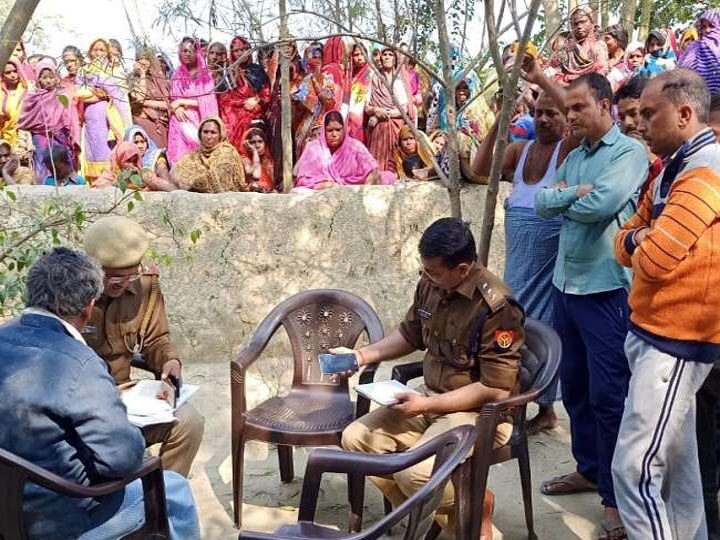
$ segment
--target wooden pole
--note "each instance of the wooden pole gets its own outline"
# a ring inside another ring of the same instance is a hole
[[[40,0],[16,0],[0,30],[0,66],[5,66],[9,59],[16,45],[22,38],[22,36],[26,29]]]
[[[290,92],[290,60],[289,55],[291,46],[288,40],[288,18],[287,13],[286,0],[279,0],[279,8],[281,20],[280,27],[280,35],[282,43],[280,48],[281,72],[281,136],[283,152],[282,151],[283,159],[282,167],[283,175],[283,190],[286,194],[294,187],[292,174],[293,162],[292,122]]]

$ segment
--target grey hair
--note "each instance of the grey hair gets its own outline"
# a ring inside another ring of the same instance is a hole
[[[695,71],[687,69],[675,69],[677,70],[668,71],[658,76],[651,81],[659,85],[662,93],[671,103],[677,107],[684,105],[690,105],[698,116],[698,120],[702,123],[707,124],[709,120],[711,97],[706,81],[698,74]]]
[[[60,317],[75,317],[94,300],[99,298],[103,290],[103,271],[97,262],[84,253],[63,247],[57,247],[37,260],[29,270],[27,280],[27,307],[41,308],[55,314]]]

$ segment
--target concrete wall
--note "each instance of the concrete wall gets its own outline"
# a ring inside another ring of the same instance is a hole
[[[225,362],[242,347],[255,328],[276,304],[295,293],[310,288],[345,288],[363,297],[376,309],[387,332],[395,327],[409,306],[418,276],[417,242],[424,228],[435,219],[449,215],[449,202],[446,190],[433,182],[382,187],[343,187],[313,194],[265,195],[252,193],[196,194],[185,192],[143,194],[143,199],[130,214],[151,232],[153,251],[172,257],[171,263],[161,267],[161,283],[167,301],[173,337],[185,359],[194,361]],[[63,188],[58,196],[67,200],[81,200],[89,211],[107,209],[118,195],[114,190],[90,190],[83,188]],[[479,239],[486,188],[474,186],[466,188],[462,195],[464,214]],[[40,205],[56,193],[53,188],[21,187],[16,204],[21,208]],[[500,201],[490,268],[501,273],[504,255],[502,208]],[[203,232],[194,247],[189,236],[195,228]],[[0,216],[0,227],[7,223],[7,216]]]

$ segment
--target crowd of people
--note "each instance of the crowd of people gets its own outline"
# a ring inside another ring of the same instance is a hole
[[[720,539],[720,441],[718,423],[720,388],[720,327],[715,321],[720,203],[720,11],[708,10],[686,31],[652,30],[644,44],[630,43],[622,27],[596,28],[592,12],[580,7],[570,14],[570,30],[553,39],[547,59],[532,45],[519,60],[515,43],[505,50],[506,66],[521,60],[524,80],[500,174],[514,187],[505,204],[506,261],[503,281],[478,264],[474,238],[467,224],[448,217],[435,222],[423,234],[419,247],[422,269],[412,306],[398,329],[379,342],[354,350],[359,367],[426,350],[423,393],[398,396],[400,404],[364,415],[343,432],[342,446],[355,452],[401,452],[455,426],[475,423],[481,406],[517,392],[525,316],[544,321],[557,331],[564,347],[559,379],[541,398],[539,414],[528,423],[531,434],[559,424],[552,404],[561,396],[569,417],[575,470],[543,482],[540,490],[548,496],[597,491],[603,508],[603,540],[662,538]],[[248,41],[236,37],[228,48],[187,38],[180,43],[180,67],[171,74],[168,61],[152,52],[140,52],[132,78],[116,73],[122,55],[117,42],[99,40],[91,45],[88,65],[71,46],[62,55],[68,75],[60,79],[51,58],[25,63],[22,46],[3,72],[3,124],[0,163],[6,183],[18,182],[22,174],[45,184],[114,186],[121,171],[139,170],[146,189],[277,192],[281,156],[277,56],[261,48],[258,63],[252,63]],[[303,58],[292,48],[293,150],[296,189],[324,189],[339,184],[391,184],[401,177],[427,181],[442,167],[448,126],[448,95],[428,84],[400,47],[379,49],[369,60],[365,47],[336,38],[308,45]],[[62,249],[46,256],[30,271],[28,308],[20,319],[0,329],[0,350],[18,360],[0,365],[0,386],[14,396],[13,378],[28,360],[20,342],[40,335],[40,329],[62,335],[64,355],[80,354],[77,342],[87,343],[108,365],[115,383],[127,382],[132,355],[143,353],[159,377],[180,376],[181,362],[169,339],[167,320],[156,274],[140,272],[148,238],[138,224],[120,217],[98,221],[85,234],[86,255]],[[482,182],[490,172],[499,123],[472,72],[455,90],[462,174],[469,182]],[[189,515],[188,539],[197,534],[197,520],[185,480],[202,437],[203,419],[194,409],[187,409],[160,452],[175,484],[172,518]],[[401,504],[433,474],[426,462],[389,478],[373,479],[393,505]],[[23,447],[21,438],[0,429],[0,444],[43,462],[45,447]],[[435,517],[448,531],[453,531],[453,494],[445,494]],[[43,518],[62,511],[54,500],[41,512],[47,494],[37,494],[29,506]],[[46,403],[32,411],[53,410],[66,404],[39,394],[25,400]],[[504,445],[513,433],[511,424],[499,423],[494,444]],[[36,411],[43,434],[54,437],[57,424]],[[93,413],[80,400],[68,408],[82,420]],[[81,298],[62,284],[82,276]],[[82,529],[98,526],[107,514],[90,515]],[[77,459],[64,442],[56,461]],[[133,462],[100,465],[111,472],[131,468]],[[74,383],[71,372],[56,374],[68,387]],[[90,421],[87,436],[108,429]],[[486,494],[486,518],[492,515],[492,495]],[[141,442],[137,440],[129,457],[139,457]],[[137,336],[134,348],[125,343],[125,334]],[[116,96],[125,86],[128,82],[127,102]],[[493,536],[486,519],[482,539]],[[111,381],[98,371],[99,386]],[[4,429],[22,429],[21,420]]]
[[[249,191],[282,192],[282,145],[279,55],[290,57],[290,81],[293,177],[297,189],[322,189],[338,184],[391,184],[400,179],[422,181],[439,177],[435,167],[447,169],[448,95],[415,61],[406,44],[370,50],[358,40],[337,36],[307,45],[301,55],[296,44],[275,49],[268,46],[253,47],[246,38],[236,37],[228,45],[185,37],[179,45],[175,70],[169,57],[150,48],[136,49],[134,64],[126,60],[118,40],[96,39],[84,52],[74,45],[65,47],[57,63],[50,55],[26,55],[24,44],[18,43],[2,74],[0,89],[0,146],[13,157],[2,170],[3,182],[104,187],[116,185],[120,176],[138,172],[144,191],[183,189],[200,192]],[[720,22],[716,11],[707,11],[694,26],[678,35],[671,30],[652,30],[644,43],[631,42],[620,24],[601,29],[595,25],[592,12],[582,8],[572,13],[570,29],[551,40],[547,54],[539,57],[537,48],[531,43],[528,52],[552,79],[564,86],[583,75],[595,72],[607,77],[615,93],[635,77],[651,77],[678,66],[694,69],[706,79],[712,92],[720,89]],[[489,132],[499,105],[499,95],[486,101],[478,75],[455,58],[454,76],[458,78],[454,98],[462,177],[471,182],[485,182],[470,166],[479,147]],[[509,134],[512,140],[535,140],[532,118],[534,87],[522,86]],[[517,44],[506,46],[503,60],[508,67],[514,60]]]

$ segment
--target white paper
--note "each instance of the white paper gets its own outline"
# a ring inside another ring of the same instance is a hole
[[[401,393],[410,393],[421,394],[417,390],[413,389],[398,381],[394,380],[386,380],[372,383],[357,385],[354,388],[358,393],[381,405],[387,406],[399,403],[395,396]]]
[[[199,387],[195,385],[183,385],[174,410],[166,401],[156,397],[161,388],[161,381],[146,379],[141,381],[121,393],[121,398],[127,409],[128,418],[131,423],[139,427],[158,424],[175,422],[174,412],[186,403],[197,391]]]

